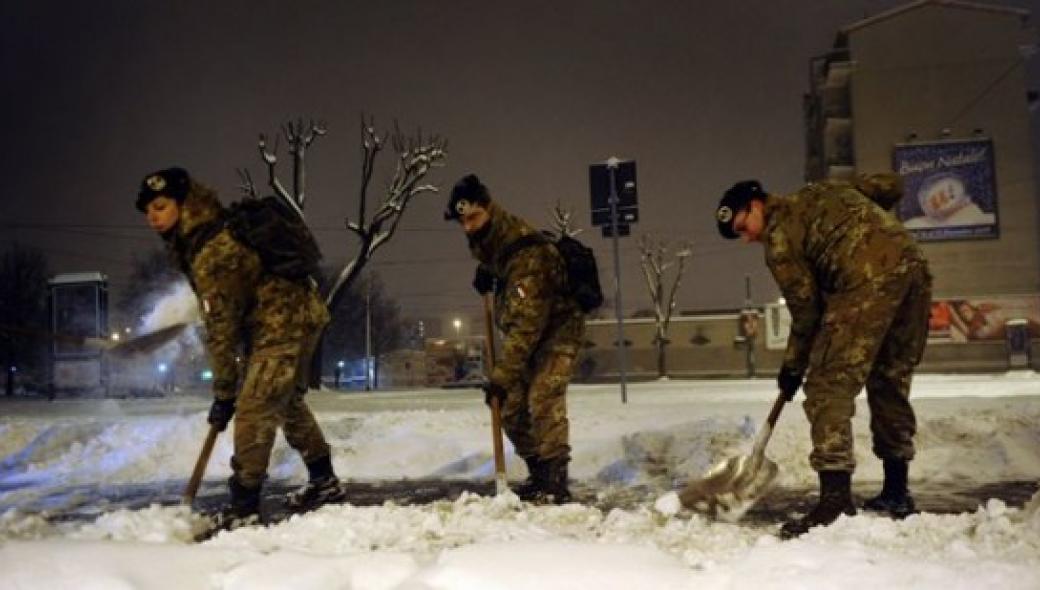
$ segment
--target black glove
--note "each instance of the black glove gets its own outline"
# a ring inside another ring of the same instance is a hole
[[[480,295],[484,295],[494,290],[495,282],[495,277],[487,267],[483,265],[477,265],[476,272],[472,284],[474,288]]]
[[[209,412],[208,419],[208,423],[217,428],[218,431],[224,431],[235,413],[235,398],[230,399],[214,399]]]
[[[503,407],[506,397],[506,391],[502,386],[490,381],[481,386],[485,393],[485,402],[490,408],[492,399],[497,399],[498,401],[499,408]]]
[[[803,374],[783,365],[778,375],[777,381],[779,389],[784,395],[788,402],[792,401],[799,388],[801,387],[803,380]]]

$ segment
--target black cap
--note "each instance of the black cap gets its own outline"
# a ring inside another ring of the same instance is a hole
[[[144,213],[149,202],[161,196],[171,198],[182,204],[189,192],[191,183],[189,174],[185,169],[178,167],[172,167],[145,175],[141,183],[135,206],[140,212]]]
[[[716,210],[716,217],[719,232],[725,239],[735,239],[740,236],[733,229],[733,221],[737,214],[747,208],[752,199],[765,200],[766,194],[758,180],[748,180],[736,183],[725,192]]]
[[[452,190],[444,215],[445,220],[459,220],[468,207],[474,205],[486,206],[490,201],[490,197],[487,187],[481,183],[478,177],[473,174],[468,174],[457,181]]]

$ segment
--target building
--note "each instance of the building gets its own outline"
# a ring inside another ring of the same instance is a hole
[[[907,189],[896,213],[921,244],[935,277],[931,340],[922,371],[1004,370],[1012,357],[1036,366],[1029,354],[1010,354],[1010,347],[1035,344],[1040,336],[1040,225],[1031,138],[1030,93],[1026,86],[1025,65],[1036,44],[1028,11],[955,0],[919,0],[850,24],[839,31],[833,47],[809,61],[809,89],[804,102],[806,141],[805,180],[849,178],[860,172],[898,170]],[[746,372],[746,347],[741,344],[737,311],[674,319],[669,335],[668,374],[678,376],[740,374]],[[616,340],[613,323],[592,321],[579,374],[585,379],[610,378],[617,375]],[[630,319],[625,328],[629,371],[637,378],[654,376],[653,321]],[[756,372],[775,372],[780,361],[776,345],[786,339],[778,335],[755,342]]]
[[[1040,241],[1025,62],[1035,43],[1026,10],[947,0],[921,0],[854,23],[839,31],[834,49],[811,61],[811,89],[806,99],[806,180],[849,176],[857,171],[898,170],[905,176],[908,190],[899,214],[923,244],[936,280],[936,293],[941,296],[1035,295],[1040,292]],[[975,198],[985,217],[960,223],[944,209]],[[947,193],[941,179],[944,173],[971,177]],[[914,213],[935,213],[928,227],[915,221]],[[939,188],[929,192],[928,178],[940,178]]]

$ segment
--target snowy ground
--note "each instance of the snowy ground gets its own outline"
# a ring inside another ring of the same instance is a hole
[[[785,543],[776,539],[777,522],[759,519],[731,525],[679,510],[673,489],[722,458],[747,451],[774,394],[772,381],[672,381],[630,386],[628,404],[622,406],[616,386],[575,386],[570,397],[573,455],[571,475],[583,504],[532,508],[510,495],[488,497],[465,493],[456,498],[415,505],[396,504],[330,506],[267,528],[255,527],[224,533],[201,545],[188,542],[200,520],[184,507],[168,505],[182,489],[205,432],[203,398],[129,401],[11,402],[0,406],[0,588],[211,588],[392,589],[835,588],[1040,588],[1040,496],[1022,506],[993,499],[959,513],[939,513],[966,507],[932,496],[934,511],[897,522],[865,513]],[[489,419],[477,391],[437,391],[365,394],[311,393],[312,403],[333,446],[336,471],[355,482],[418,480],[485,482],[491,477]],[[1020,374],[997,376],[922,376],[915,382],[914,397],[919,416],[918,458],[911,466],[912,487],[931,490],[979,488],[988,484],[1040,481],[1040,376]],[[778,496],[814,488],[815,474],[808,468],[808,429],[799,405],[790,405],[781,417],[767,454],[781,465]],[[859,400],[856,489],[860,497],[876,489],[881,466],[870,454],[865,405]],[[225,435],[218,442],[201,500],[218,498],[229,471],[230,443]],[[296,456],[281,444],[276,450],[271,471],[274,485],[301,482],[305,474]],[[510,458],[510,477],[524,476],[521,462]],[[622,506],[609,500],[625,490],[636,490]],[[153,494],[162,504],[133,508]]]

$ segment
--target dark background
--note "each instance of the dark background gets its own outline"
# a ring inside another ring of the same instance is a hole
[[[719,239],[712,214],[720,192],[737,180],[755,176],[775,193],[796,189],[802,179],[804,146],[801,100],[808,87],[809,58],[829,50],[839,28],[904,2],[856,0],[756,0],[696,2],[531,1],[522,3],[458,2],[175,1],[4,2],[0,11],[0,71],[3,77],[0,176],[0,248],[16,241],[43,249],[53,272],[103,271],[116,294],[127,285],[133,258],[159,245],[132,205],[137,186],[144,173],[177,163],[220,191],[225,201],[238,198],[236,167],[249,166],[255,178],[266,178],[255,148],[258,132],[274,133],[284,120],[300,116],[326,120],[330,132],[308,152],[308,216],[329,260],[341,264],[356,251],[355,238],[342,229],[342,218],[356,213],[360,164],[359,125],[362,111],[387,130],[397,118],[406,131],[419,126],[449,138],[449,163],[430,178],[446,189],[464,172],[477,172],[504,206],[545,227],[555,201],[574,209],[579,225],[589,225],[588,164],[616,155],[638,160],[641,220],[621,246],[626,312],[649,306],[634,239],[642,233],[693,242],[693,254],[677,306],[682,310],[733,308],[743,303],[745,272],[752,276],[752,298],[760,303],[778,296],[758,249]],[[458,227],[442,221],[444,195],[424,196],[409,209],[397,238],[377,253],[373,267],[408,316],[477,315],[480,303],[469,287],[473,267]],[[606,289],[613,290],[610,243],[594,228],[582,235],[597,250]],[[1029,88],[1038,88],[1038,57],[1027,64]],[[373,182],[372,199],[378,199],[389,171],[381,169]],[[994,2],[1037,11],[1040,0]],[[288,159],[282,159],[281,177],[289,181]]]

